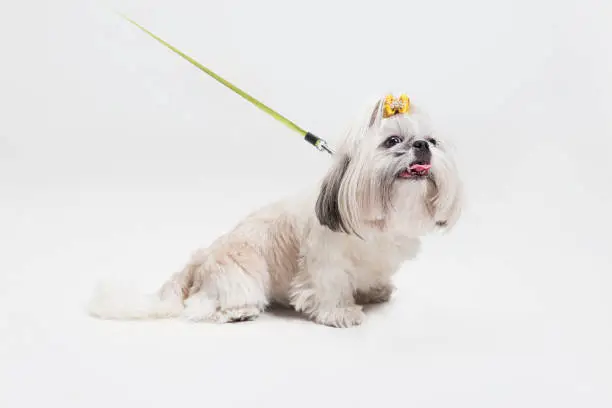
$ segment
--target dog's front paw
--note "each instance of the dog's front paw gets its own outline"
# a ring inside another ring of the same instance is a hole
[[[329,326],[341,328],[346,328],[359,325],[364,321],[365,315],[362,310],[362,306],[358,305],[319,310],[314,313],[314,319],[317,323]]]

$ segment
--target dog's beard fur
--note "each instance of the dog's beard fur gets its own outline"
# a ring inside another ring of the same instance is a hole
[[[339,147],[328,172],[317,190],[313,194],[272,204],[255,212],[209,246],[196,252],[184,269],[178,272],[155,294],[144,297],[129,293],[122,294],[114,289],[98,290],[90,304],[90,314],[103,318],[155,318],[181,316],[194,321],[230,322],[255,318],[271,303],[283,304],[304,313],[318,323],[339,327],[358,325],[363,319],[362,304],[388,301],[393,291],[391,278],[403,262],[414,257],[419,249],[419,238],[438,227],[448,229],[454,226],[461,212],[462,195],[460,178],[449,147],[433,133],[424,114],[414,107],[406,114],[383,119],[381,98],[347,134]],[[411,174],[408,170],[418,160],[431,166],[429,172]]]

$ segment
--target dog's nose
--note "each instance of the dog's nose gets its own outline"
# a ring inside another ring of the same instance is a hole
[[[417,150],[422,150],[424,151],[429,150],[429,146],[427,142],[423,140],[418,140],[413,142],[413,148]]]

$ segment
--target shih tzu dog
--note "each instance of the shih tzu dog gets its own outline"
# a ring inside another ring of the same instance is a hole
[[[405,94],[397,98],[390,95],[379,99],[347,134],[333,157],[333,163],[316,190],[259,209],[209,246],[195,252],[182,270],[176,273],[154,294],[139,296],[101,287],[91,300],[89,311],[94,316],[109,319],[165,318],[181,316],[192,321],[231,322],[255,319],[269,304],[279,304],[293,308],[318,323],[336,327],[358,326],[364,319],[363,305],[388,301],[394,290],[391,278],[404,262],[415,257],[420,247],[420,237],[439,228],[449,229],[457,222],[461,211],[462,191],[460,178],[450,148],[433,131],[425,114],[411,104]]]

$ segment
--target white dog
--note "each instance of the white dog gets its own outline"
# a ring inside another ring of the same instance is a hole
[[[414,257],[420,248],[420,237],[438,228],[451,228],[461,213],[462,187],[456,166],[446,143],[434,135],[424,114],[411,105],[407,96],[387,96],[378,100],[348,133],[333,158],[333,163],[318,188],[304,196],[271,204],[253,213],[207,248],[198,250],[184,269],[174,275],[154,295],[134,296],[107,289],[98,291],[90,304],[90,314],[102,318],[115,319],[158,318],[181,316],[193,321],[229,322],[253,319],[272,303],[285,305],[305,314],[317,323],[338,327],[356,326],[364,320],[362,305],[388,301],[394,289],[391,278],[403,262]]]

